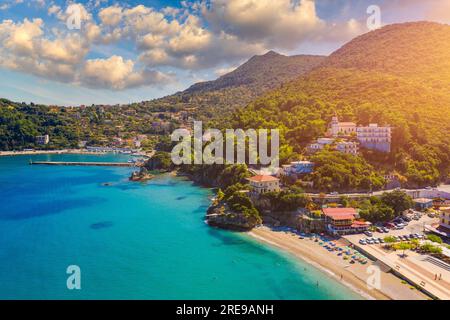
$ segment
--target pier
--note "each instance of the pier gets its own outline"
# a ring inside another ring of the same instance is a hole
[[[99,166],[120,167],[134,167],[139,165],[136,163],[111,162],[64,162],[44,161],[30,161],[30,165],[41,165],[62,166]]]

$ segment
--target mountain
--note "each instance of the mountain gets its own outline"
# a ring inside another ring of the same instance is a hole
[[[356,38],[329,56],[326,61],[326,66],[334,68],[353,68],[363,71],[373,71],[429,81],[434,79],[437,75],[442,79],[448,80],[450,76],[450,34],[448,25],[429,22],[414,22],[409,23],[389,25],[379,30],[373,31]]]
[[[263,55],[253,57],[233,71],[218,78],[217,80],[197,83],[186,90],[167,97],[146,102],[147,106],[161,109],[170,108],[179,110],[186,109],[195,109],[192,114],[197,119],[206,121],[216,116],[219,110],[222,116],[231,111],[244,106],[262,94],[271,90],[278,88],[284,84],[298,77],[306,74],[322,63],[326,57],[322,56],[306,55],[287,56],[279,54],[273,51],[270,51]]]
[[[0,150],[10,150],[36,147],[35,135],[49,134],[52,138],[48,148],[76,147],[79,141],[86,141],[90,144],[98,145],[109,144],[112,137],[122,136],[128,139],[137,134],[158,135],[169,132],[182,124],[173,115],[181,111],[187,111],[195,119],[206,121],[213,119],[224,120],[227,113],[244,106],[258,96],[312,70],[323,61],[324,57],[318,56],[298,56],[288,57],[271,51],[261,56],[255,56],[232,72],[223,76],[216,80],[196,84],[184,91],[159,99],[126,105],[104,106],[92,106],[80,108],[67,108],[55,106],[46,106],[13,102],[0,98]],[[154,123],[164,123],[161,127],[153,126]]]
[[[217,80],[197,83],[187,89],[184,93],[187,94],[201,93],[241,87],[253,89],[256,96],[265,91],[276,88],[281,84],[307,73],[322,62],[325,57],[321,56],[307,55],[285,56],[270,50],[269,52],[263,55],[253,57],[233,71],[220,77]]]
[[[294,153],[303,153],[306,145],[325,133],[326,127],[336,111],[342,121],[353,121],[360,124],[376,123],[389,124],[393,127],[392,152],[388,156],[364,151],[365,158],[372,163],[379,172],[398,172],[406,179],[409,186],[423,186],[437,183],[448,175],[450,166],[450,25],[426,22],[390,25],[355,38],[325,59],[321,65],[305,75],[259,98],[234,115],[234,127],[266,127],[277,126],[282,129],[285,144],[293,148]]]

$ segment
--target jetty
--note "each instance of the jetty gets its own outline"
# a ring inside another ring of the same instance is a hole
[[[135,167],[140,165],[138,163],[110,162],[65,162],[45,161],[30,161],[30,165],[40,165],[61,166],[93,166],[124,167]]]

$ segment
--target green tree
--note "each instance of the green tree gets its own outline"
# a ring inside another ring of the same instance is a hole
[[[393,209],[396,215],[399,215],[404,211],[413,207],[413,201],[411,197],[404,192],[399,190],[396,190],[392,192],[387,192],[383,193],[381,197],[381,201],[387,206]]]
[[[433,234],[429,234],[428,236],[427,234],[427,239],[433,242],[441,244],[443,243],[442,237],[441,239],[439,236]]]

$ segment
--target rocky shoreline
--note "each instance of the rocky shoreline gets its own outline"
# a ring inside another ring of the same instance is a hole
[[[250,231],[261,223],[257,218],[253,217],[248,217],[243,214],[232,211],[226,203],[222,202],[217,204],[213,202],[207,211],[206,216],[206,221],[210,226],[228,230],[244,232]]]
[[[151,180],[155,177],[153,174],[149,173],[147,169],[143,168],[142,168],[138,171],[134,171],[132,174],[129,178],[130,181],[137,182],[143,182]]]

